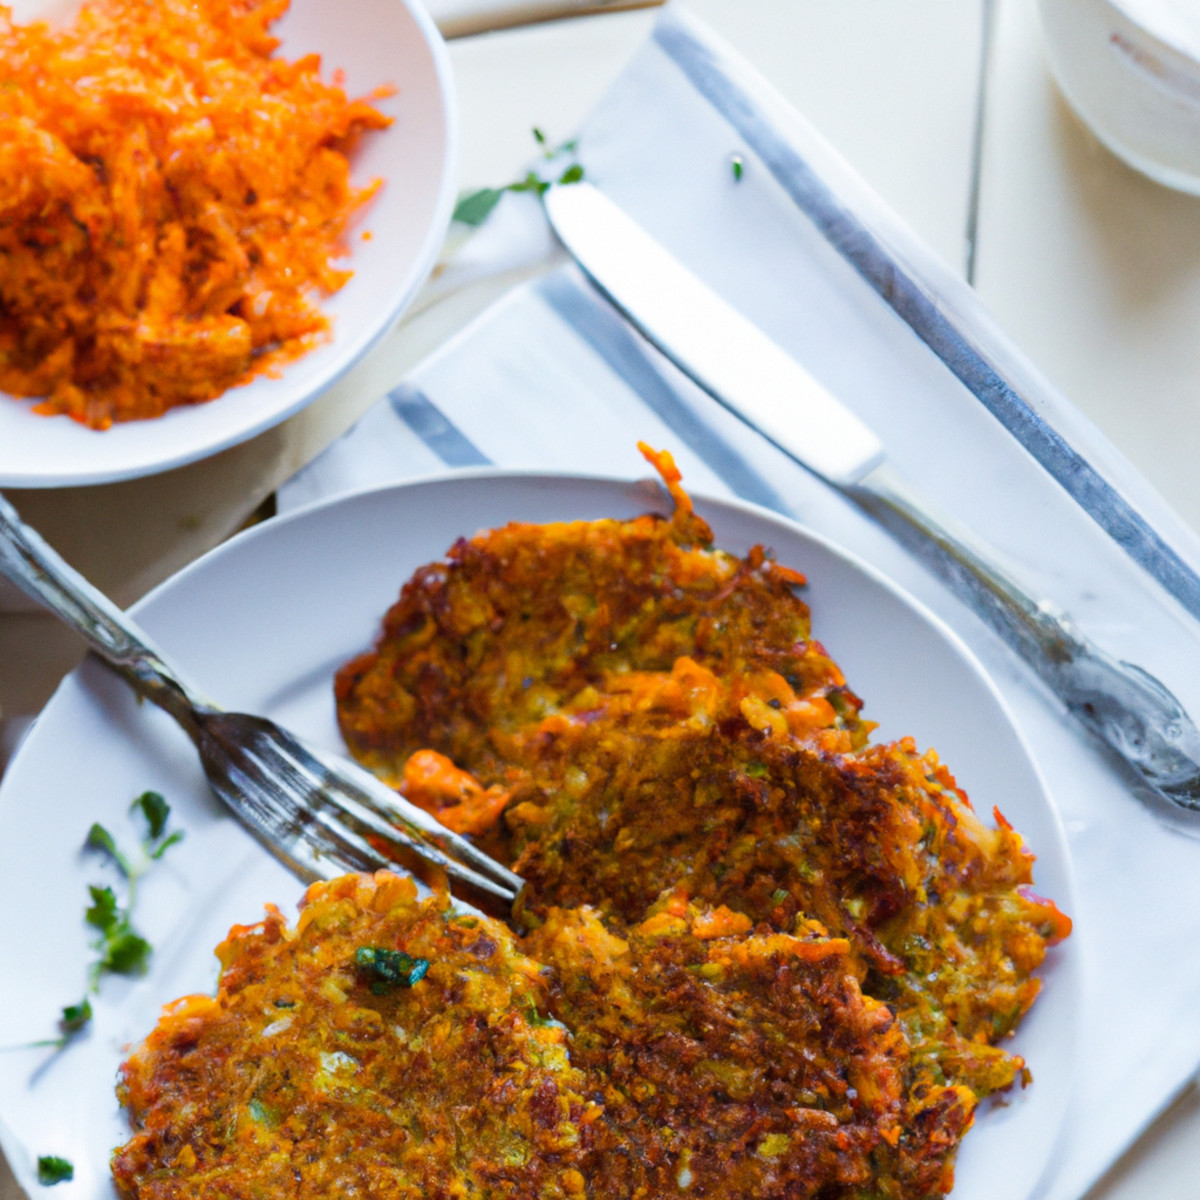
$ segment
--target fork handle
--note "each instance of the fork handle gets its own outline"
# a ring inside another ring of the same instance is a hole
[[[124,612],[61,558],[34,530],[24,523],[7,499],[0,495],[0,572],[30,598],[46,607],[84,638],[91,650],[129,681],[139,693],[174,717],[192,735],[196,728],[195,712],[217,711],[165,659],[151,641]]]
[[[945,517],[934,517],[927,505],[885,464],[845,491],[933,569],[1027,662],[1073,716],[1121,758],[1156,793],[1181,808],[1200,811],[1200,732],[1176,697],[1158,679],[1136,665],[1118,660],[1087,639],[1065,612],[1046,601],[1031,599],[998,563],[995,549],[985,548],[965,529]]]

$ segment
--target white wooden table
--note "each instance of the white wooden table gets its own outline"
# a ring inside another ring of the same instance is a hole
[[[690,8],[721,32],[831,141],[881,195],[960,273],[967,275],[1017,344],[1130,458],[1194,528],[1200,529],[1200,362],[1200,200],[1169,192],[1135,174],[1102,149],[1059,99],[1044,62],[1033,0],[690,0]],[[496,279],[431,304],[426,297],[364,363],[309,409],[282,426],[215,458],[146,480],[53,492],[10,492],[13,502],[74,564],[124,604],[235,531],[289,474],[329,442],[418,361],[513,281]],[[654,13],[633,11],[589,16],[455,39],[451,45],[462,116],[462,186],[503,183],[519,173],[531,152],[530,127],[566,137],[645,36]],[[52,620],[0,603],[0,770],[14,736],[80,656],[79,647]],[[1178,1099],[1088,1200],[1193,1200],[1200,1192],[1200,1100],[1193,1091]],[[435,16],[458,19],[471,6],[464,0],[429,0]],[[0,1200],[20,1195],[0,1162]],[[981,137],[976,137],[980,95],[984,97]],[[967,247],[975,213],[974,261]]]

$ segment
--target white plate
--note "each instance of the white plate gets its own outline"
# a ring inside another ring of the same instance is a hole
[[[0,1054],[0,1134],[18,1178],[30,1187],[37,1155],[60,1154],[75,1162],[76,1181],[55,1191],[56,1200],[109,1198],[108,1154],[129,1135],[112,1091],[123,1048],[150,1032],[160,1005],[186,992],[212,990],[217,973],[212,950],[232,924],[255,921],[270,900],[291,916],[303,888],[211,799],[190,744],[162,713],[136,703],[125,686],[99,665],[86,664],[62,684],[17,755],[0,788],[0,994],[5,1043],[18,1044],[49,1035],[60,1009],[83,994],[89,939],[82,917],[88,883],[106,881],[104,865],[78,849],[93,820],[131,838],[130,801],[148,787],[164,793],[187,837],[140,884],[135,922],[157,947],[148,976],[133,980],[107,978],[95,1002],[93,1033],[47,1064],[45,1051]],[[227,707],[265,712],[326,747],[340,747],[330,684],[337,665],[371,645],[383,614],[414,567],[440,557],[458,536],[507,521],[623,516],[669,507],[658,486],[575,477],[472,472],[342,498],[259,526],[201,559],[137,605],[137,618],[198,685]],[[839,662],[885,738],[908,733],[939,750],[984,815],[998,805],[1038,851],[1037,887],[1072,912],[1072,888],[1064,838],[1041,781],[997,694],[973,658],[943,625],[868,567],[788,522],[750,506],[701,499],[697,508],[715,527],[718,544],[740,553],[760,541],[807,575],[815,632]],[[1033,1068],[1035,1085],[981,1116],[962,1149],[956,1200],[1017,1200],[1029,1194],[1047,1161],[1066,1103],[1075,1056],[1071,1031],[1079,1004],[1070,942],[1052,954],[1043,995],[1013,1044]]]
[[[151,474],[208,456],[272,427],[313,400],[367,352],[394,323],[429,274],[447,228],[454,199],[457,146],[455,95],[445,43],[418,0],[292,0],[292,7],[273,29],[282,41],[279,53],[291,59],[313,52],[321,53],[323,79],[341,67],[349,95],[362,95],[383,84],[394,84],[399,92],[378,106],[395,120],[390,128],[364,136],[353,160],[352,177],[359,186],[380,177],[386,184],[357,218],[349,234],[351,281],[321,305],[332,320],[332,340],[285,366],[279,379],[258,378],[205,404],[178,408],[154,420],[122,423],[102,432],[90,430],[65,417],[38,417],[31,412],[35,402],[0,394],[0,487],[51,487],[102,483]],[[50,8],[56,16],[62,7],[43,0],[24,0],[15,13],[23,21]],[[366,229],[372,234],[368,242],[357,235]]]

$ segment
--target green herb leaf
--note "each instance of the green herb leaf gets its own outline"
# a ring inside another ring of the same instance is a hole
[[[162,795],[154,791],[146,791],[134,800],[130,810],[140,809],[145,817],[148,825],[150,840],[157,840],[165,828],[169,816],[170,808]]]
[[[742,180],[744,172],[744,165],[742,157],[738,154],[733,154],[730,158],[730,165],[734,180],[739,182]]]
[[[85,847],[97,850],[109,856],[125,877],[130,878],[132,874],[130,866],[124,855],[120,852],[112,835],[106,828],[98,823],[93,823],[85,840]]]
[[[535,192],[540,196],[549,188],[550,183],[542,179],[533,172],[529,172],[523,180],[508,185],[506,190],[514,192]]]
[[[65,1006],[62,1010],[59,1026],[66,1037],[76,1034],[88,1025],[92,1019],[93,1013],[89,1000],[85,998],[78,1004]]]
[[[87,922],[104,933],[109,935],[121,922],[115,893],[111,887],[90,885],[89,890],[93,903],[85,912]]]
[[[66,1158],[52,1156],[39,1156],[37,1163],[37,1172],[38,1182],[44,1186],[51,1186],[58,1183],[72,1180],[74,1176],[73,1164]]]
[[[264,1103],[255,1096],[248,1102],[248,1108],[251,1118],[258,1124],[273,1128],[279,1124],[279,1114],[272,1108]]]
[[[552,184],[551,180],[542,178],[536,171],[530,171],[521,179],[498,188],[484,188],[461,195],[453,213],[453,220],[471,226],[478,226],[488,218],[505,192],[531,192],[542,196]],[[579,141],[574,139],[553,147],[544,132],[539,127],[533,127],[532,134],[535,141],[542,150],[542,157],[549,163],[564,154],[574,155]],[[563,170],[555,182],[568,184],[583,179],[584,169],[579,163],[572,163]]]
[[[155,861],[159,860],[167,849],[183,840],[185,833],[181,830],[177,830],[172,833],[149,852],[149,857]]]
[[[102,953],[98,967],[99,971],[109,971],[120,974],[133,974],[144,970],[152,949],[149,943],[132,929],[126,922],[121,927],[112,933],[101,947]]]
[[[493,210],[503,194],[504,189],[496,188],[483,188],[465,195],[460,198],[453,212],[453,220],[471,226],[477,226],[483,223]]]
[[[360,947],[356,952],[355,962],[360,972],[370,980],[372,991],[378,995],[394,986],[412,987],[424,977],[430,966],[429,960],[411,956],[402,951],[377,947]]]

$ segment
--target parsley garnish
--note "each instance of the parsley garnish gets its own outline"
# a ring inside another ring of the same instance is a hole
[[[373,994],[381,994],[396,986],[411,987],[424,977],[430,966],[429,960],[411,956],[402,951],[378,947],[360,947],[356,952],[355,961],[360,973],[369,980]]]
[[[126,897],[123,906],[113,886],[89,884],[90,905],[84,911],[85,922],[100,934],[93,946],[97,955],[90,968],[88,994],[98,993],[100,980],[105,973],[134,974],[144,970],[152,952],[151,944],[134,929],[131,918],[137,881],[168,848],[182,840],[183,831],[166,832],[171,809],[161,794],[148,790],[133,801],[130,810],[140,812],[146,824],[146,834],[139,840],[141,855],[133,859],[119,845],[110,831],[97,822],[90,826],[83,847],[108,857],[126,882]],[[87,995],[78,1002],[61,1008],[58,1023],[59,1037],[2,1048],[9,1050],[45,1047],[61,1050],[90,1025],[94,1011]],[[71,1165],[64,1160],[49,1158],[44,1161],[64,1164],[69,1173]],[[48,1181],[52,1183],[72,1177],[67,1174]]]
[[[453,213],[453,220],[469,226],[480,226],[488,217],[505,192],[535,192],[540,196],[554,184],[569,184],[578,182],[584,178],[584,169],[581,163],[572,162],[554,178],[547,178],[539,171],[530,171],[521,179],[500,187],[488,187],[466,193],[460,197]],[[535,141],[543,151],[543,159],[549,162],[564,154],[573,155],[578,145],[576,139],[551,147],[546,136],[540,129],[533,127],[532,134]]]
[[[126,878],[131,878],[133,871],[129,862],[118,848],[114,838],[105,827],[97,823],[93,823],[85,840],[85,847],[96,850],[108,856]]]
[[[97,851],[110,859],[126,882],[126,897],[123,906],[113,886],[89,884],[90,904],[83,913],[87,924],[98,931],[99,937],[93,944],[97,955],[90,968],[89,992],[96,993],[104,973],[135,974],[144,970],[152,951],[151,944],[134,929],[131,918],[137,882],[150,866],[183,837],[182,831],[166,832],[171,809],[161,794],[148,790],[133,801],[130,811],[140,812],[145,821],[147,833],[140,840],[141,859],[136,860],[123,851],[110,831],[97,822],[92,825],[85,839],[85,848]],[[35,1044],[63,1048],[90,1023],[94,1012],[86,996],[81,1002],[62,1008],[59,1023],[60,1037]]]
[[[67,1159],[57,1156],[39,1156],[37,1163],[37,1174],[39,1185],[50,1186],[61,1182],[73,1180],[74,1175],[73,1164]]]
[[[112,887],[91,885],[89,889],[92,905],[85,910],[85,920],[102,935],[95,945],[99,956],[92,966],[91,990],[97,990],[100,977],[105,973],[132,974],[144,970],[152,949],[150,945],[133,927],[131,919],[137,882],[151,864],[161,858],[164,852],[183,837],[181,830],[166,834],[170,808],[160,792],[148,791],[138,796],[130,806],[130,812],[139,812],[145,820],[147,833],[140,841],[141,861],[136,863],[121,850],[112,834],[99,823],[92,824],[84,845],[107,855],[127,881],[127,899],[122,907]]]

